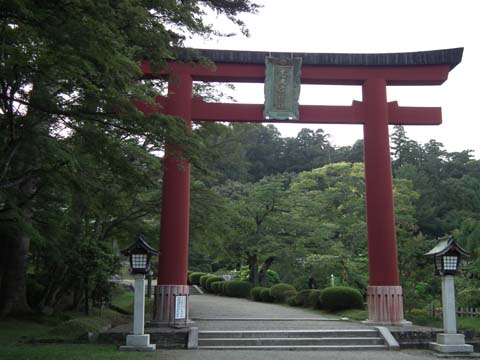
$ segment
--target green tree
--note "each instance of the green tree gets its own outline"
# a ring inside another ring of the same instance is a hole
[[[328,134],[327,136],[321,128],[315,131],[304,128],[298,133],[296,138],[287,138],[285,142],[285,149],[281,160],[284,166],[283,170],[296,173],[320,167],[331,162],[331,157],[334,150],[328,140]]]
[[[51,175],[71,162],[70,151],[62,140],[74,133],[81,133],[85,124],[97,124],[95,131],[133,142],[137,146],[153,151],[162,150],[167,133],[171,142],[189,144],[182,122],[158,120],[174,120],[165,116],[154,116],[146,119],[132,106],[131,99],[136,98],[153,101],[154,92],[148,82],[140,82],[140,61],[148,59],[154,68],[161,67],[165,60],[174,58],[176,48],[181,45],[184,37],[194,33],[205,36],[220,35],[219,31],[202,22],[205,9],[210,8],[234,21],[245,32],[244,24],[236,17],[241,12],[255,12],[258,6],[248,0],[231,1],[142,1],[126,0],[111,2],[104,0],[92,2],[84,1],[58,1],[14,0],[1,3],[0,128],[0,210],[2,226],[5,236],[1,244],[0,283],[0,316],[28,311],[25,295],[25,272],[32,238],[42,236],[34,221],[40,193],[51,191],[46,185],[55,186]]]
[[[231,264],[235,267],[242,264],[241,259],[245,259],[250,271],[250,281],[255,285],[267,278],[266,274],[273,262],[275,256],[289,244],[283,240],[285,230],[281,225],[289,221],[290,205],[287,201],[287,192],[290,179],[289,175],[278,175],[267,177],[255,184],[244,184],[239,190],[226,187],[217,188],[218,193],[229,194],[231,206],[227,214],[229,215],[227,219],[230,230],[224,237],[223,247],[225,251],[225,256],[240,263]]]

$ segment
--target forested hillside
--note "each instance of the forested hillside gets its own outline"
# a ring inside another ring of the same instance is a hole
[[[245,265],[255,269],[267,259],[275,258],[270,268],[279,273],[282,280],[305,288],[309,277],[313,277],[320,287],[328,286],[333,273],[337,283],[348,284],[364,291],[368,283],[364,171],[362,160],[363,145],[361,139],[351,146],[338,148],[331,145],[328,135],[321,130],[304,129],[294,138],[282,138],[274,126],[253,124],[207,124],[197,129],[204,142],[206,171],[195,170],[192,191],[190,269],[211,272],[238,269]],[[436,244],[437,238],[453,233],[472,255],[471,263],[466,266],[458,286],[460,291],[465,288],[478,286],[480,231],[480,162],[474,159],[469,151],[449,153],[435,140],[420,144],[408,138],[403,128],[397,125],[391,134],[395,206],[401,280],[405,290],[407,306],[426,304],[438,297],[439,283],[433,276],[433,264],[423,255]]]

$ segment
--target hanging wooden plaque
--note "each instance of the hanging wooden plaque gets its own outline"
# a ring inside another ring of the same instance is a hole
[[[301,79],[300,81],[302,58],[278,59],[270,57],[265,57],[266,70],[266,74],[264,86],[265,95],[264,118],[267,120],[299,120],[299,106],[298,102],[300,91]]]

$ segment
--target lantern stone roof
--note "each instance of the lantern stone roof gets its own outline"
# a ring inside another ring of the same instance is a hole
[[[429,256],[441,256],[452,250],[458,252],[460,256],[461,255],[467,257],[469,256],[468,252],[464,249],[458,244],[456,239],[452,236],[451,236],[441,241],[431,250],[427,253],[424,255]]]
[[[152,255],[158,255],[158,251],[149,245],[146,241],[143,234],[139,234],[135,242],[129,247],[123,250],[121,250],[121,254],[127,256],[131,254],[134,250],[141,249],[145,250],[146,252],[151,254]]]
[[[273,57],[283,59],[298,58],[302,58],[303,65],[320,66],[399,66],[421,66],[448,65],[451,70],[461,62],[464,48],[456,48],[426,51],[391,53],[310,53],[288,52],[247,51],[231,50],[198,49],[186,48],[179,48],[175,50],[176,56],[175,60],[186,61],[201,61],[203,57],[217,63],[265,64],[265,57]]]

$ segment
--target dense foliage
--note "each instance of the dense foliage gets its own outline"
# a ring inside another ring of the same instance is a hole
[[[283,281],[292,284],[299,290],[313,288],[322,289],[333,284],[355,287],[364,295],[368,282],[368,265],[365,208],[365,192],[362,142],[358,141],[351,147],[336,148],[329,143],[328,136],[321,131],[303,130],[294,138],[282,138],[274,127],[252,124],[214,125],[214,133],[207,131],[210,125],[202,127],[205,143],[212,143],[207,153],[209,173],[203,179],[204,188],[211,196],[208,219],[208,232],[203,233],[194,231],[190,245],[190,267],[223,273],[239,268],[241,278],[263,286],[261,282],[251,280],[265,268],[275,270]],[[438,237],[450,234],[455,235],[473,256],[456,282],[459,290],[479,288],[480,202],[478,198],[480,182],[480,164],[468,150],[458,153],[449,153],[435,140],[420,144],[408,138],[403,128],[396,126],[391,137],[396,221],[401,281],[404,288],[406,308],[425,307],[439,300],[439,280],[433,276],[432,263],[423,255],[436,244]],[[295,152],[316,154],[315,160],[304,158],[301,169],[293,166],[300,156]],[[205,211],[206,203],[192,205]]]
[[[159,88],[146,81],[140,81],[140,61],[148,59],[156,70],[174,56],[176,48],[181,47],[184,38],[194,33],[209,37],[222,34],[203,21],[205,12],[209,9],[232,20],[243,33],[247,31],[237,15],[244,12],[255,12],[258,6],[248,0],[228,1],[147,1],[129,0],[67,1],[11,0],[0,2],[0,230],[0,317],[29,311],[26,296],[27,280],[37,292],[29,294],[31,305],[39,308],[56,307],[64,301],[75,307],[81,300],[88,306],[89,299],[104,298],[106,290],[101,288],[117,269],[114,260],[118,246],[130,241],[141,229],[150,240],[158,237],[158,214],[160,210],[161,160],[156,154],[164,148],[165,140],[184,145],[186,150],[198,143],[187,134],[183,122],[168,116],[143,117],[131,103],[132,99],[153,100]]]

